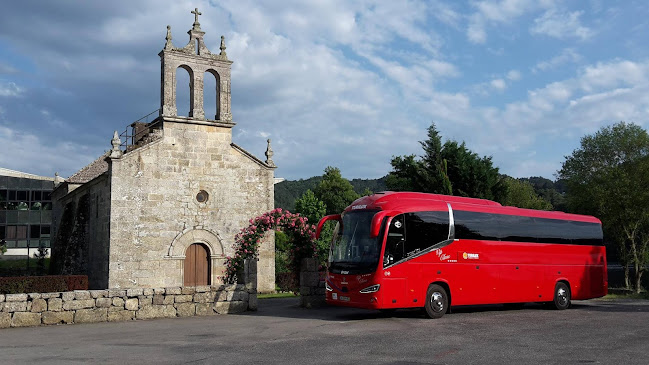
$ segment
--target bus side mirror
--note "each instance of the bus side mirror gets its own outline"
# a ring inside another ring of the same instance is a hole
[[[322,218],[319,222],[317,226],[316,233],[316,239],[319,239],[320,237],[321,232],[322,228],[327,221],[332,220],[341,221],[341,216],[340,214],[337,214],[333,215],[329,215]]]
[[[370,238],[375,238],[379,235],[381,227],[382,222],[385,217],[398,215],[402,212],[387,210],[385,211],[380,211],[375,214],[372,219],[370,231]]]

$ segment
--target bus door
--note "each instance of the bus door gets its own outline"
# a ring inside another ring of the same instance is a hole
[[[449,211],[444,209],[439,211],[425,211],[405,213],[394,217],[390,224],[384,257],[384,275],[389,274],[392,279],[405,278],[398,284],[404,298],[396,301],[403,307],[418,307],[423,306],[425,295],[429,284],[438,276],[431,273],[442,270],[439,256],[434,253],[434,248],[449,243]],[[391,305],[394,298],[390,298]]]
[[[406,287],[408,272],[407,267],[408,263],[405,259],[405,247],[406,239],[405,216],[401,214],[392,218],[389,223],[383,259],[383,284],[381,288],[384,308],[404,308],[407,304],[406,291]]]

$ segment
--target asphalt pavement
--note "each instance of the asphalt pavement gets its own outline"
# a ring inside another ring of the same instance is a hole
[[[297,298],[259,300],[259,311],[233,315],[25,328],[0,329],[0,363],[59,364],[89,363],[118,364],[411,364],[599,364],[646,364],[649,358],[649,300],[601,300],[575,301],[571,309],[563,311],[550,310],[538,304],[528,304],[521,309],[510,310],[498,305],[455,308],[453,312],[437,320],[429,320],[420,310],[404,310],[388,315],[375,311],[330,307],[310,309],[299,308]]]

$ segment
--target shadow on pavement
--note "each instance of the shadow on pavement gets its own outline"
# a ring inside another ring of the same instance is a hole
[[[608,312],[617,313],[632,312],[636,313],[638,312],[649,313],[649,300],[618,299],[616,300],[593,300],[585,302],[581,302],[573,303],[571,309],[585,310],[590,311]]]
[[[427,318],[422,309],[403,309],[386,313],[380,311],[341,307],[327,306],[307,309],[299,307],[299,298],[276,298],[259,300],[258,311],[254,312],[246,312],[239,315],[280,317],[298,319],[313,319],[329,321],[351,321],[387,318]],[[649,301],[645,300],[589,300],[587,301],[574,301],[569,310],[608,312],[649,312]],[[523,310],[531,310],[554,311],[542,303],[526,303],[525,305],[515,306],[505,306],[501,304],[489,305],[453,307],[451,314],[493,312],[515,312]]]

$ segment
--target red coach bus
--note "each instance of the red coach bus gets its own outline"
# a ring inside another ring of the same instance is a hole
[[[424,308],[430,318],[440,318],[453,306],[504,303],[547,302],[558,309],[568,309],[572,299],[588,299],[606,295],[608,286],[605,248],[603,244],[601,222],[595,217],[555,212],[541,211],[504,206],[488,200],[431,194],[404,192],[382,192],[356,200],[339,215],[326,216],[318,223],[317,236],[327,220],[338,220],[331,245],[326,282],[326,300],[329,304],[371,309]]]

